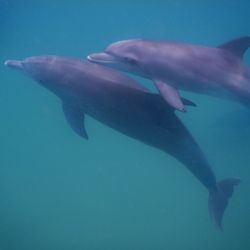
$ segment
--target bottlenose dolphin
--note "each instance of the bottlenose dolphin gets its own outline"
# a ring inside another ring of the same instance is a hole
[[[249,107],[250,107],[250,69],[245,66],[242,59],[244,53],[250,45],[250,36],[246,36],[230,41],[215,48],[205,47],[197,45],[165,41],[166,42],[139,39],[119,41],[108,46],[104,52],[89,55],[88,60],[125,71],[131,72],[153,80],[156,87],[167,102],[176,109],[181,111],[185,111],[185,107],[179,96],[178,90],[183,90],[235,100]]]
[[[237,178],[228,178],[217,183],[216,178],[209,164],[199,146],[182,123],[174,113],[174,109],[163,101],[160,95],[151,93],[146,89],[133,80],[111,69],[85,61],[56,56],[41,56],[39,57],[31,57],[22,61],[10,60],[5,62],[6,66],[26,72],[29,75],[43,86],[51,91],[61,99],[64,113],[67,121],[73,130],[82,137],[87,139],[88,135],[84,125],[84,120],[85,114],[90,116],[125,135],[129,136],[142,142],[157,148],[173,156],[185,165],[199,180],[207,189],[209,193],[209,209],[211,217],[215,224],[221,227],[222,218],[229,199],[233,192],[234,185],[239,184],[240,180]],[[192,103],[184,99],[184,103],[193,105]]]

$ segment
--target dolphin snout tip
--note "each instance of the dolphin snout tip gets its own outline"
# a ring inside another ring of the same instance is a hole
[[[23,69],[22,61],[16,60],[6,60],[4,63],[4,65],[10,68],[17,69]]]
[[[113,56],[104,52],[99,52],[101,53],[94,53],[87,56],[87,60],[91,62],[99,63],[103,64],[101,63],[110,63],[114,61],[115,60]]]
[[[8,66],[9,65],[11,60],[7,60],[4,62],[4,66]]]
[[[99,58],[98,59],[98,54],[100,53],[93,53],[95,54],[91,54],[87,56],[87,60],[91,62],[97,62]]]
[[[88,55],[87,58],[87,60],[91,61],[92,60],[91,55]]]

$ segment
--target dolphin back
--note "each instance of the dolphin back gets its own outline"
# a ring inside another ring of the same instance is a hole
[[[117,85],[127,87],[145,92],[150,92],[147,88],[140,84],[136,81],[120,72],[111,68],[100,65],[90,62],[86,60],[82,61],[75,59],[71,60],[77,64],[82,63],[82,68],[84,69],[85,73],[91,75],[92,78],[94,74],[97,80],[105,82],[109,82],[115,85]],[[64,59],[68,61],[68,57]]]

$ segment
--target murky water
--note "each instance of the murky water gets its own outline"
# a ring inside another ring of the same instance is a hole
[[[87,117],[86,126],[90,138],[88,142],[75,135],[66,122],[61,107],[60,101],[52,94],[24,75],[10,70],[3,66],[5,59],[20,59],[34,55],[54,54],[84,58],[90,53],[103,50],[109,43],[124,39],[134,38],[167,39],[211,46],[216,46],[229,40],[250,33],[250,1],[222,1],[174,0],[122,1],[72,0],[34,1],[0,0],[0,115],[0,250],[95,249],[154,250],[166,249],[177,250],[221,250],[250,249],[250,200],[249,196],[250,184],[250,112],[238,104],[206,96],[183,93],[181,94],[197,103],[197,108],[190,108],[186,114],[177,113],[202,147],[219,179],[229,176],[239,176],[244,181],[236,189],[225,214],[223,233],[216,229],[210,220],[207,207],[207,191],[183,165],[168,155],[125,136]],[[152,84],[147,80],[136,78],[146,86],[152,88]],[[245,62],[250,66],[250,52],[245,55]]]

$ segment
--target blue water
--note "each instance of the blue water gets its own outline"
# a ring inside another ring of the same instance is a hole
[[[229,176],[240,176],[244,181],[236,189],[225,214],[223,233],[216,229],[210,220],[207,207],[207,191],[183,165],[168,155],[122,135],[88,117],[85,123],[90,138],[87,142],[74,134],[65,121],[59,100],[52,94],[27,77],[4,67],[3,62],[7,59],[20,59],[34,55],[55,54],[83,58],[93,52],[101,51],[111,42],[132,38],[168,39],[211,46],[216,46],[229,40],[250,33],[250,2],[246,0],[206,0],[202,1],[194,0],[144,0],[108,1],[96,0],[36,0],[0,0],[0,75],[1,79],[0,94],[0,250],[69,250],[114,250],[160,250],[165,249],[184,250],[250,250],[250,244],[250,147],[250,112],[238,104],[205,96],[184,93],[182,94],[197,103],[198,108],[189,108],[188,114],[178,114],[202,147],[219,179]],[[250,53],[245,54],[245,62],[250,66]],[[151,86],[149,81],[139,79],[145,86]]]

